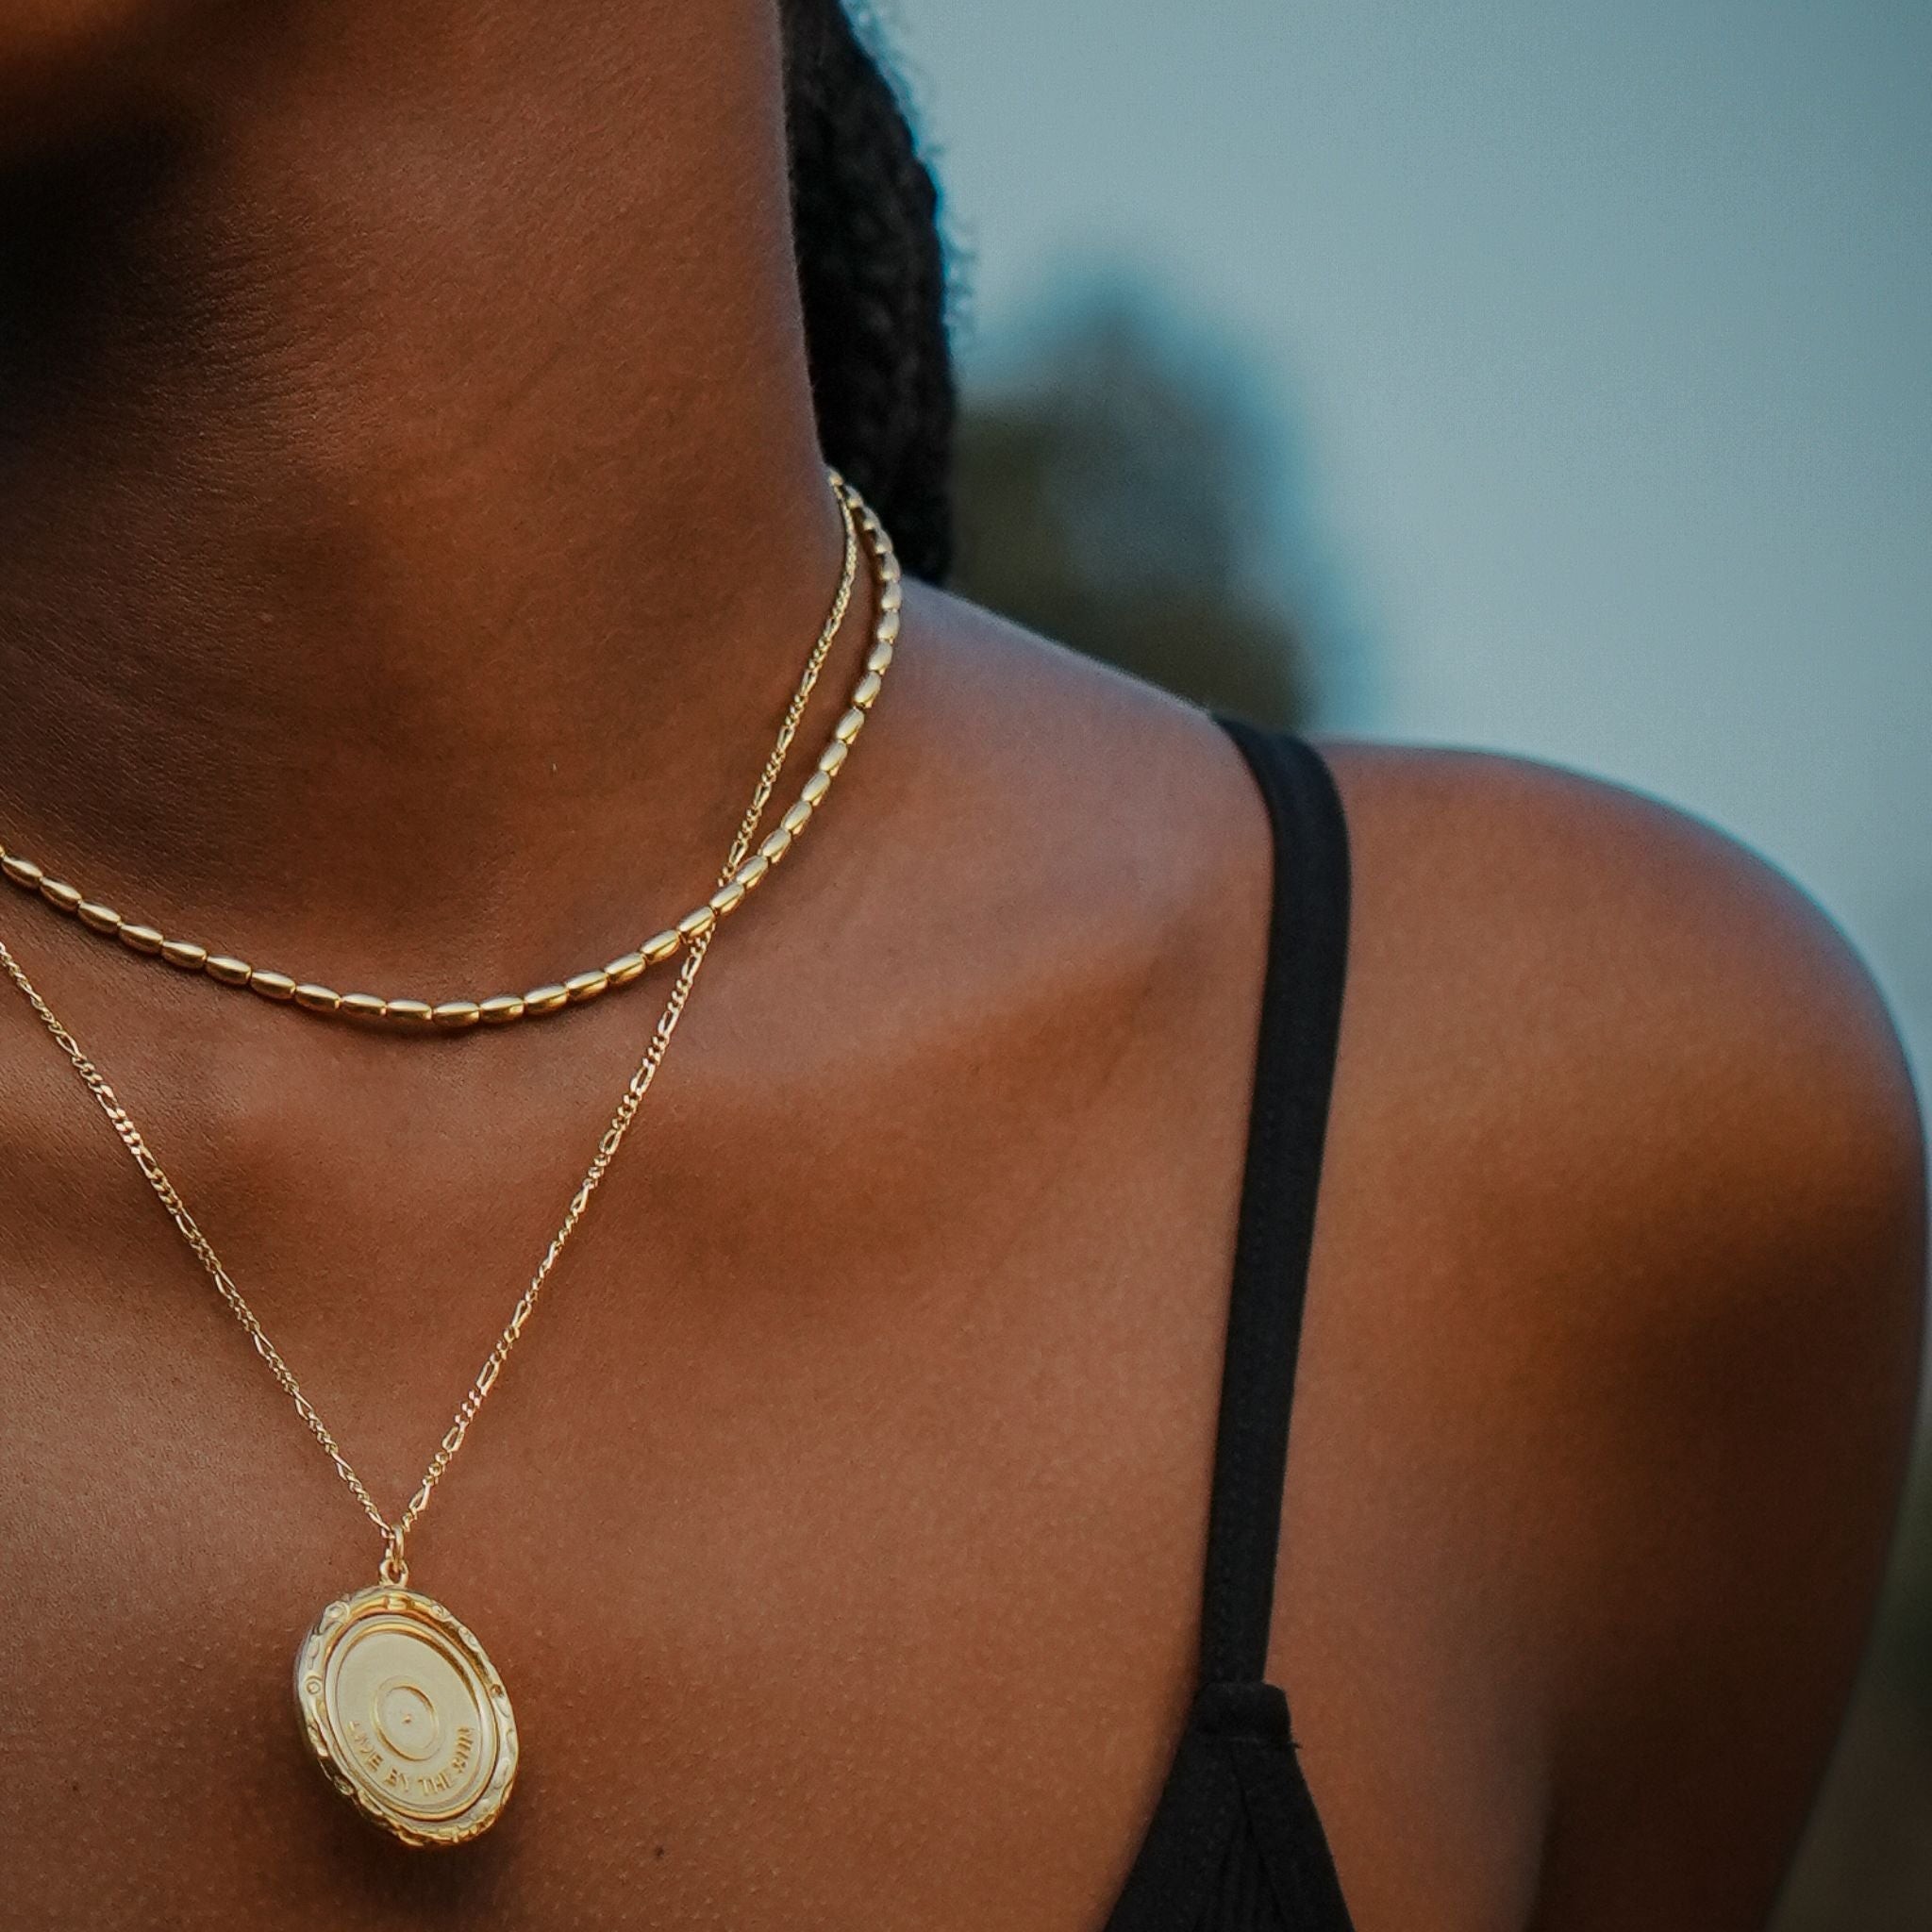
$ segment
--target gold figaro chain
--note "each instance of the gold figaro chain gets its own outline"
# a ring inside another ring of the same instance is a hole
[[[691,936],[682,967],[648,1044],[548,1247],[453,1419],[406,1509],[392,1522],[384,1514],[301,1386],[112,1088],[35,987],[2,939],[0,963],[74,1067],[238,1323],[385,1542],[381,1572],[384,1581],[398,1588],[408,1584],[406,1539],[427,1507],[532,1316],[558,1260],[614,1160],[662,1064],[715,933],[714,923]],[[758,828],[824,665],[831,639],[826,636],[811,655],[720,876],[721,888],[740,877]],[[853,496],[877,562],[892,556],[889,537]],[[891,660],[892,640],[878,641],[867,661],[874,694]]]

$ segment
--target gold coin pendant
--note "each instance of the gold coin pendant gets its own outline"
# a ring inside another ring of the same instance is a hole
[[[443,1605],[405,1588],[378,1585],[340,1600],[325,1608],[296,1654],[294,1690],[303,1738],[330,1785],[374,1824],[410,1846],[455,1845],[477,1837],[496,1821],[508,1798],[517,1768],[518,1741],[511,1707],[500,1678],[475,1636]]]

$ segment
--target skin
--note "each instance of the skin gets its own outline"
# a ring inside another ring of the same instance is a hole
[[[1214,1407],[1264,942],[1268,832],[1243,767],[1210,723],[933,591],[917,591],[889,692],[822,825],[716,950],[641,1130],[411,1550],[416,1576],[482,1634],[519,1702],[526,1774],[499,1829],[447,1859],[391,1848],[326,1794],[291,1736],[288,1658],[323,1602],[373,1577],[379,1548],[24,1005],[0,1005],[0,1842],[9,1916],[34,1926],[1099,1927],[1143,1830],[1189,1698]],[[703,892],[837,574],[789,270],[774,21],[767,0],[471,5],[42,0],[0,21],[14,344],[0,405],[0,835],[120,906],[333,984],[488,993],[605,958]],[[1354,958],[1293,1441],[1273,1664],[1362,1932],[1761,1925],[1839,1721],[1883,1561],[1910,1427],[1924,1261],[1923,1146],[1896,1040],[1865,974],[1823,918],[1762,864],[1661,806],[1506,759],[1335,746],[1357,852]],[[516,1035],[408,1042],[310,1024],[142,965],[11,899],[0,928],[124,1095],[354,1457],[387,1499],[405,1492],[545,1241],[657,1008],[644,989]],[[863,612],[827,675],[851,678]]]

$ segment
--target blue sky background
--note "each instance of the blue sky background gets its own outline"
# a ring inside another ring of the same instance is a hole
[[[879,0],[943,173],[953,227],[970,258],[968,361],[991,366],[1091,277],[1143,279],[1248,367],[1294,469],[1283,564],[1312,575],[1317,617],[1357,658],[1332,689],[1331,724],[1389,736],[1485,744],[1555,758],[1637,784],[1718,820],[1794,872],[1855,932],[1900,1005],[1924,1070],[1932,1060],[1932,10],[1924,1],[1622,0],[1560,10],[1527,0]]]

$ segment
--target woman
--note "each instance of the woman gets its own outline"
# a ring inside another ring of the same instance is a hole
[[[1892,1031],[1857,963],[1791,889],[1710,832],[1585,780],[1493,758],[1257,741],[946,598],[948,377],[931,192],[891,96],[832,1],[45,0],[0,19],[7,240],[0,405],[0,827],[15,885],[0,933],[44,1012],[1,987],[0,1919],[23,1926],[994,1927],[1729,1928],[1761,1924],[1838,1723],[1885,1553],[1912,1410],[1923,1229],[1920,1130]],[[407,1523],[408,1488],[543,1251],[638,1052],[635,1141],[583,1191],[551,1298],[513,1325]],[[860,699],[823,817],[777,818],[841,711],[819,699],[769,809],[737,841],[747,793],[822,625],[825,686]],[[208,1285],[214,1257],[369,1495],[363,1515]],[[890,555],[823,480],[829,458],[876,510],[912,577],[899,613]],[[180,1190],[175,1228],[127,1154],[138,1135]]]

